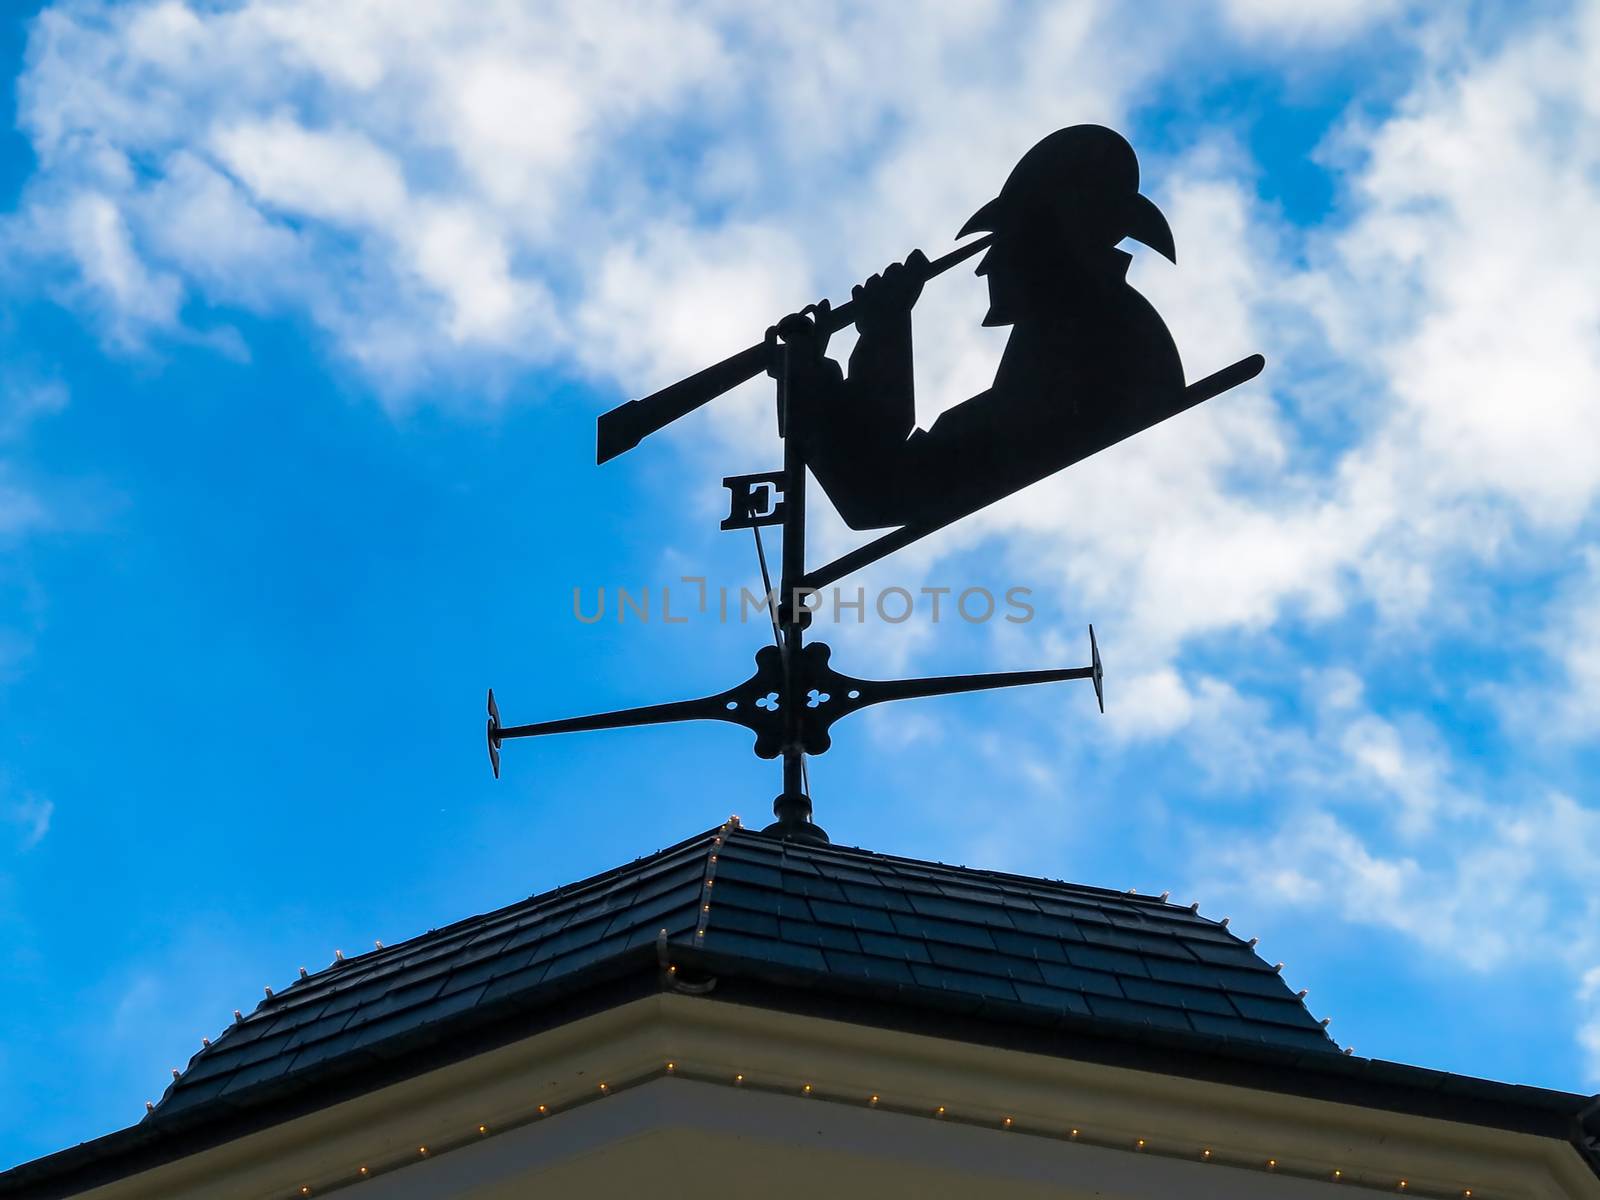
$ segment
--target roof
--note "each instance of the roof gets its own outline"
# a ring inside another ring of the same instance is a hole
[[[712,831],[631,865],[371,953],[339,962],[276,993],[195,1056],[155,1109],[161,1115],[246,1095],[251,1089],[341,1057],[361,1054],[472,1009],[512,999],[533,1002],[554,983],[634,948],[666,942],[790,971],[888,984],[913,1004],[921,993],[1085,1017],[1334,1053],[1339,1049],[1277,971],[1219,922],[1156,898],[773,838],[734,828]]]
[[[1586,1099],[1346,1057],[1276,970],[1220,922],[1155,897],[774,838],[729,823],[631,864],[361,956],[344,958],[268,997],[195,1055],[141,1125],[0,1175],[0,1196],[42,1178],[91,1167],[103,1175],[117,1160],[174,1157],[177,1142],[208,1144],[359,1092],[458,1059],[663,986],[667,963],[718,976],[717,998],[929,1030],[941,1034],[1272,1088],[1530,1130],[1570,1124]]]

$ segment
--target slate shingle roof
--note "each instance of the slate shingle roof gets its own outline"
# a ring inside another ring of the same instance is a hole
[[[1276,971],[1219,923],[1153,898],[846,849],[784,842],[735,828],[714,830],[625,867],[331,966],[275,994],[195,1056],[155,1109],[159,1117],[247,1100],[253,1090],[281,1088],[297,1074],[372,1055],[490,1009],[539,1006],[573,979],[657,942],[666,955],[681,947],[792,979],[888,987],[901,1002],[986,1007],[1217,1036],[1298,1051],[1338,1050]]]

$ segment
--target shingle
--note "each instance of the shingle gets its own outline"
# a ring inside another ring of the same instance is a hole
[[[1035,1007],[1087,1016],[1092,1014],[1086,998],[1080,993],[1064,989],[1045,987],[1017,981],[1014,985],[1021,1002]]]
[[[898,935],[886,935],[860,930],[857,935],[863,951],[876,956],[907,962],[931,962],[925,942],[918,938],[910,938]]]
[[[708,949],[788,966],[796,966],[820,971],[826,969],[826,961],[820,949],[814,946],[798,945],[775,939],[763,939],[724,930],[708,930],[705,940]]]
[[[877,909],[819,899],[809,900],[810,909],[817,920],[845,927],[883,932],[894,932],[895,927],[887,912]]]
[[[753,884],[781,891],[783,885],[783,872],[774,865],[760,864],[736,858],[725,852],[719,858],[714,877],[719,884],[731,881]]]
[[[1094,1016],[1129,1022],[1186,1030],[1193,1028],[1189,1015],[1182,1010],[1095,995],[1086,997]],[[1206,1014],[1195,1014],[1196,1020]],[[1227,1018],[1213,1018],[1223,1020]]]
[[[1018,999],[1017,991],[1010,981],[991,976],[916,964],[912,964],[910,969],[919,985],[943,991],[958,991],[1000,1000],[1014,1001]]]
[[[904,935],[993,950],[995,944],[988,931],[981,926],[970,925],[913,914],[894,913],[892,919],[897,931]]]
[[[865,978],[878,983],[896,985],[911,985],[916,982],[910,968],[905,962],[833,949],[824,949],[823,953],[829,972]]]
[[[1038,967],[1045,981],[1053,986],[1088,993],[1114,997],[1124,997],[1122,982],[1127,977],[1105,972],[1089,970],[1039,961]]]
[[[786,941],[802,945],[813,945],[826,949],[835,949],[854,952],[860,950],[860,944],[853,931],[811,922],[784,920],[780,922],[780,936]]]
[[[1120,980],[1127,999],[1232,1016],[1236,1015],[1234,1009],[1220,992],[1212,991],[1132,977]]]

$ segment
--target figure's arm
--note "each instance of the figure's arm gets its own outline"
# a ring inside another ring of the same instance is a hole
[[[915,425],[914,382],[911,311],[920,295],[929,263],[920,250],[913,252],[904,263],[894,263],[852,290],[852,297],[859,339],[850,356],[845,400],[855,412],[854,421],[870,429],[874,441],[904,441]]]

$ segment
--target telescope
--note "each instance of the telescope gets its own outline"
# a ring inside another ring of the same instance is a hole
[[[771,360],[770,346],[763,341],[639,400],[630,401],[601,415],[597,424],[597,464],[604,463],[634,448],[646,437],[765,371]],[[925,283],[989,247],[994,235],[988,233],[930,262],[920,271],[920,281]],[[854,324],[854,300],[817,312],[819,331],[828,336]]]

